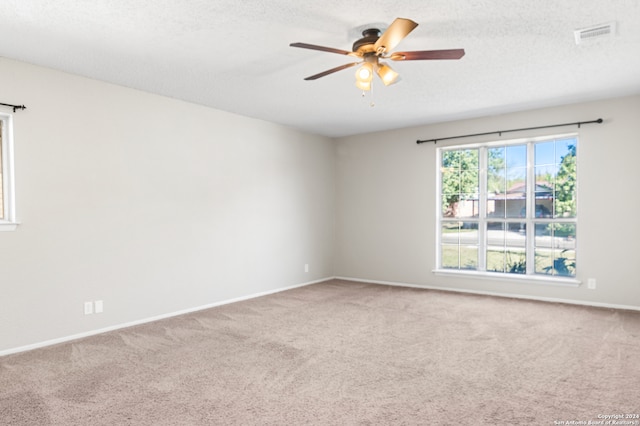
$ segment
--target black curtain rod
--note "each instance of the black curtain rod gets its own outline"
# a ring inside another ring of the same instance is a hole
[[[2,103],[0,103],[1,106],[6,106],[11,107],[13,108],[13,112],[15,113],[17,109],[22,109],[22,110],[26,109],[26,106],[22,105],[17,105]]]
[[[603,118],[596,119],[598,120],[578,122],[559,124],[550,125],[516,129],[496,131],[464,135],[457,136],[423,140],[418,140],[417,143],[418,144],[430,142],[436,143],[439,141],[454,139],[488,135],[497,134],[500,136],[504,133],[532,130],[550,128],[577,125],[579,129],[581,125],[586,124],[599,123],[603,123]]]

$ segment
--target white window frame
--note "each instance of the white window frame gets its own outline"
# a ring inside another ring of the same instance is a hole
[[[442,177],[440,170],[442,162],[442,152],[450,150],[479,149],[479,216],[477,220],[479,236],[479,265],[483,265],[486,245],[485,224],[489,220],[486,216],[486,184],[487,180],[486,171],[486,150],[493,147],[523,144],[527,145],[527,198],[533,191],[532,187],[535,183],[535,177],[533,169],[533,147],[535,143],[554,139],[575,138],[578,142],[577,152],[579,152],[579,135],[575,133],[562,134],[469,144],[443,146],[436,149],[436,243],[436,269],[432,271],[435,275],[448,276],[460,276],[492,280],[557,285],[578,287],[582,282],[576,277],[569,277],[549,276],[532,273],[534,261],[534,247],[535,239],[528,235],[526,240],[527,274],[514,274],[494,272],[479,269],[475,270],[446,269],[441,267],[441,245],[442,213],[441,209]],[[534,229],[535,223],[530,210],[525,219],[528,229]],[[536,204],[527,202],[527,209],[534,209]],[[578,224],[578,218],[576,217],[572,222]],[[562,223],[562,219],[556,219],[556,223]],[[576,246],[576,257],[578,255]],[[579,187],[579,177],[577,183]]]
[[[0,221],[0,231],[12,231],[16,230],[18,224],[16,220],[15,197],[14,153],[13,148],[13,115],[0,112],[0,120],[2,123],[2,136],[0,144],[0,148],[2,151],[2,163],[0,166],[2,169],[2,192],[4,211],[4,216]]]

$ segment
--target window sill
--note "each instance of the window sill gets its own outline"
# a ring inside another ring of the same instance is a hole
[[[5,231],[15,231],[20,223],[15,222],[12,222],[0,221],[0,232]]]
[[[573,278],[567,278],[543,276],[537,276],[517,274],[505,274],[486,272],[471,271],[449,270],[438,269],[431,271],[436,275],[440,276],[461,277],[476,279],[498,281],[505,281],[532,284],[561,286],[566,287],[578,287],[582,284],[580,280]]]

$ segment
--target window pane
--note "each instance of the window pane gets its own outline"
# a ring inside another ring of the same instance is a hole
[[[505,256],[505,252],[503,247],[489,247],[487,251],[487,271],[492,272],[497,272],[504,273],[506,270]]]
[[[554,217],[571,218],[576,217],[576,198],[575,191],[572,191],[564,193],[558,192],[558,196],[556,198],[554,202]]]
[[[518,274],[526,274],[526,254],[524,250],[510,250],[505,252],[506,260],[506,268],[505,272],[509,273]]]
[[[460,177],[460,182],[462,192],[477,194],[478,192],[479,181],[478,180],[478,169],[472,170],[462,171]]]
[[[460,255],[460,269],[471,270],[478,270],[478,246],[461,246]]]
[[[479,160],[478,162],[479,154],[479,149],[469,149],[460,151],[461,152],[460,159],[460,170],[478,170]]]
[[[443,151],[442,156],[442,168],[450,168],[458,170],[472,170],[478,168],[478,149],[467,149],[465,150],[455,150]]]
[[[488,217],[495,217],[504,218],[506,214],[505,209],[505,203],[507,186],[505,162],[504,159],[504,147],[487,150],[489,156],[487,175],[487,204],[486,208]]]
[[[526,223],[524,222],[510,222],[506,224],[508,232],[506,236],[506,242],[508,246],[514,247],[518,247],[522,248],[526,247],[526,231],[525,233]]]
[[[553,267],[553,259],[551,255],[551,250],[544,250],[536,248],[535,253],[535,274],[549,274]]]
[[[487,271],[500,272],[504,272],[506,267],[505,260],[505,222],[487,222]]]
[[[443,187],[442,185],[443,192],[450,188],[452,192],[453,191],[458,192],[459,186],[460,173],[459,169],[447,168],[442,168],[442,175]]]
[[[441,241],[445,244],[478,244],[478,224],[474,222],[444,222],[441,227]]]
[[[527,162],[526,157],[527,151],[525,145],[492,148],[488,149],[487,170],[487,213],[489,217],[504,218],[517,218],[523,216],[522,208],[525,204],[526,194],[526,168]]]
[[[554,275],[567,276],[571,277],[575,276],[575,269],[576,265],[575,258],[575,250],[564,250],[554,250],[553,270]]]
[[[443,268],[452,269],[478,269],[478,224],[474,222],[447,222],[442,224],[441,229],[441,262]]]
[[[499,147],[497,148],[492,148],[488,149],[487,174],[487,187],[489,193],[506,193],[506,168],[505,147]]]
[[[535,166],[535,176],[536,180],[535,187],[535,192],[540,193],[551,196],[554,189],[555,177],[557,175],[558,167],[555,165],[544,165],[540,166]]]
[[[552,165],[556,164],[555,157],[555,141],[548,141],[550,142],[535,143],[535,166],[546,165]]]
[[[456,170],[458,170],[460,166],[460,154],[458,150],[454,151],[444,151],[442,154],[442,164],[443,168],[450,168]]]
[[[563,154],[560,160],[558,174],[557,172],[555,188],[554,217],[576,217],[576,188],[577,176],[576,147],[575,143],[567,145],[565,150],[564,141],[561,145]]]
[[[443,194],[441,200],[442,213],[442,217],[455,217],[456,215],[457,207],[459,198],[459,194]]]
[[[459,245],[449,245],[443,244],[441,247],[441,258],[442,268],[449,269],[459,269]]]
[[[478,223],[472,222],[461,222],[460,237],[460,245],[473,245],[477,246],[479,238],[478,229]]]
[[[475,194],[443,194],[441,200],[441,211],[442,217],[449,218],[467,218],[478,217],[479,213],[479,202]]]
[[[555,142],[555,163],[559,164],[563,162],[563,160],[567,155],[571,155],[575,156],[576,152],[575,149],[577,141],[573,138],[569,139],[559,140]]]
[[[524,217],[522,209],[526,206],[525,205],[527,187],[526,183],[527,165],[527,149],[526,145],[516,145],[506,147],[507,181],[507,188],[505,200],[506,205],[505,212],[505,217],[510,218]]]
[[[552,217],[554,197],[554,189],[555,175],[557,168],[554,166],[541,166],[536,168],[535,197],[535,218],[545,218]]]
[[[487,209],[486,207],[488,217],[495,217],[504,218],[505,213],[504,210],[504,203],[499,200],[488,198],[487,201]]]
[[[479,207],[477,197],[473,194],[463,194],[462,197],[463,198],[458,204],[457,215],[456,217],[462,218],[466,218],[477,217],[479,213]]]
[[[526,145],[517,145],[513,146],[508,146],[506,149],[506,164],[508,169],[521,168],[526,168],[527,164],[527,159],[526,161],[527,154]]]
[[[478,246],[462,246],[444,245],[443,243],[441,252],[442,260],[442,267],[446,269],[477,270],[478,266]]]
[[[541,199],[536,199],[535,203],[535,218],[548,218],[552,217],[552,210],[553,206],[551,204],[551,200]]]
[[[506,218],[518,218],[526,216],[526,199],[517,198],[513,199],[506,200]]]
[[[566,276],[575,276],[576,264],[576,257],[575,253],[576,243],[576,225],[573,223],[540,223],[536,225],[535,250],[535,257],[536,261],[535,272],[539,274]]]
[[[565,249],[575,249],[576,245],[576,225],[573,223],[557,223],[553,225],[553,230],[555,238],[561,238],[558,241],[561,247]]]
[[[460,222],[446,222],[441,225],[441,239],[442,243],[451,244],[459,244],[459,234]]]
[[[487,222],[487,270],[495,272],[516,273],[521,274],[526,273],[526,237],[524,232],[525,222]]]
[[[536,217],[546,217],[567,218],[576,217],[576,191],[577,171],[576,156],[577,140],[573,138],[538,143],[535,145],[536,205]]]
[[[490,148],[486,151],[488,151],[488,159],[489,159],[488,163],[489,167],[496,166],[502,168],[506,165],[505,159],[506,151],[506,147],[502,146],[500,147]]]
[[[536,265],[535,272],[538,274],[543,274],[557,276],[575,277],[576,264],[575,255],[575,250],[560,250],[536,249],[535,253]]]
[[[507,187],[506,173],[506,169],[495,169],[488,171],[487,177],[487,187],[489,194],[502,194],[506,193]]]
[[[441,201],[441,207],[442,217],[477,217],[479,213],[478,196],[479,190],[478,149],[471,149],[467,150],[458,150],[444,151],[442,154],[441,177],[442,196]]]
[[[535,225],[535,229],[536,241],[535,239],[536,246],[545,247],[552,247],[551,232],[551,223],[537,223]]]
[[[511,191],[518,189],[519,192],[523,192],[526,188],[525,184],[526,182],[526,168],[518,167],[512,168],[507,168],[507,178],[508,180],[507,189]]]

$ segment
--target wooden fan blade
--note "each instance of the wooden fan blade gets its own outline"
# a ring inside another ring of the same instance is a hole
[[[310,44],[304,43],[291,43],[290,46],[295,47],[308,49],[321,51],[326,52],[339,54],[359,57],[359,55],[354,52],[347,51],[345,50],[328,47]]]
[[[308,77],[303,80],[315,80],[317,79],[336,72],[339,71],[352,67],[361,63],[362,62],[354,62],[356,63],[351,63],[339,66],[325,71]]]
[[[398,52],[392,53],[389,59],[396,61],[411,60],[436,60],[459,59],[465,54],[464,49],[449,49],[445,50],[438,50],[418,51]]]
[[[385,53],[391,50],[414,29],[419,25],[411,20],[403,18],[396,18],[386,30],[379,38],[374,45],[375,52],[380,53]]]

